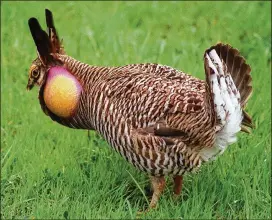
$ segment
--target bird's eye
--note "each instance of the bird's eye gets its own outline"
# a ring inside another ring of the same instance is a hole
[[[39,75],[39,71],[37,70],[33,70],[32,72],[32,76],[35,78],[37,78]]]

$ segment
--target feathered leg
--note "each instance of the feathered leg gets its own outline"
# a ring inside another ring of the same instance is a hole
[[[160,177],[150,176],[152,188],[153,189],[153,193],[151,201],[148,208],[146,210],[142,211],[138,211],[137,214],[138,217],[137,218],[143,214],[147,213],[148,212],[152,209],[155,208],[160,197],[160,196],[165,188],[165,179],[164,177]]]
[[[153,190],[153,193],[151,201],[149,207],[151,208],[155,208],[161,194],[165,188],[165,178],[163,177],[159,177],[151,176],[151,182]]]

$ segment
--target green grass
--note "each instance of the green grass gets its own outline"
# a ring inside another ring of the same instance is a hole
[[[60,35],[64,38],[65,49],[70,56],[93,65],[123,65],[131,63],[154,62],[169,65],[204,79],[203,56],[204,50],[219,41],[228,43],[239,49],[252,67],[254,93],[248,104],[247,109],[253,117],[256,127],[251,135],[240,134],[238,143],[234,144],[217,160],[204,166],[197,174],[187,174],[184,179],[184,186],[181,198],[174,202],[171,196],[172,185],[169,177],[167,189],[159,201],[159,207],[142,218],[224,219],[223,218],[271,219],[270,171],[271,163],[271,43],[271,22],[270,2],[109,2],[2,2],[1,33],[1,169],[1,219],[18,218],[33,218],[37,219],[54,218],[135,218],[137,211],[145,207],[147,203],[143,193],[149,184],[148,177],[131,166],[116,153],[99,137],[95,133],[91,133],[91,140],[88,140],[86,131],[68,129],[53,122],[41,111],[37,97],[38,93],[37,88],[30,92],[26,91],[28,69],[36,54],[35,47],[27,23],[28,19],[33,16],[38,18],[45,28],[44,8],[50,8],[55,16],[55,22]]]

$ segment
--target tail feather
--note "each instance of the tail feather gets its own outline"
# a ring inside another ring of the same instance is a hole
[[[205,54],[211,52],[209,51],[215,50],[221,60],[226,66],[226,71],[230,74],[233,81],[236,87],[240,94],[240,103],[242,110],[243,115],[242,124],[242,131],[248,132],[249,130],[246,128],[253,128],[254,126],[251,118],[245,110],[244,110],[247,103],[252,94],[252,78],[250,74],[251,70],[250,65],[246,64],[246,60],[242,57],[237,49],[233,48],[230,45],[219,43],[205,51]]]
[[[236,141],[236,134],[240,131],[251,133],[249,128],[253,128],[252,120],[251,118],[244,109],[246,104],[252,93],[252,84],[251,86],[252,79],[250,75],[251,68],[246,62],[237,49],[235,49],[230,46],[220,43],[205,51],[204,58],[205,69],[208,93],[211,94],[211,102],[213,105],[216,116],[215,120],[216,124],[215,128],[216,130],[215,143],[213,146],[204,148],[200,151],[200,155],[204,161],[214,160],[218,155],[222,154],[228,146]]]

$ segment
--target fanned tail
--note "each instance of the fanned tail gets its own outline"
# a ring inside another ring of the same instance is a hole
[[[215,125],[216,127],[216,134],[215,145],[209,148],[205,148],[201,150],[200,154],[204,161],[216,158],[216,156],[223,153],[227,146],[236,141],[236,135],[239,131],[250,132],[249,128],[253,128],[252,118],[246,113],[244,109],[246,104],[252,93],[252,87],[251,85],[252,79],[250,75],[251,68],[246,62],[237,49],[235,49],[230,46],[219,43],[205,51],[204,55],[206,79],[208,85],[207,89],[211,96],[211,100],[215,111],[216,117]]]
[[[254,127],[251,116],[244,110],[248,101],[252,94],[252,78],[250,74],[251,70],[250,65],[246,64],[246,60],[241,56],[239,51],[233,48],[227,44],[218,43],[218,44],[212,47],[205,51],[205,54],[209,54],[213,50],[215,50],[221,61],[225,69],[225,73],[229,73],[236,87],[240,94],[240,100],[239,98],[240,105],[242,109],[243,117],[241,128],[240,130],[248,133],[250,132],[249,128],[253,128]],[[206,67],[206,61],[205,64]]]

